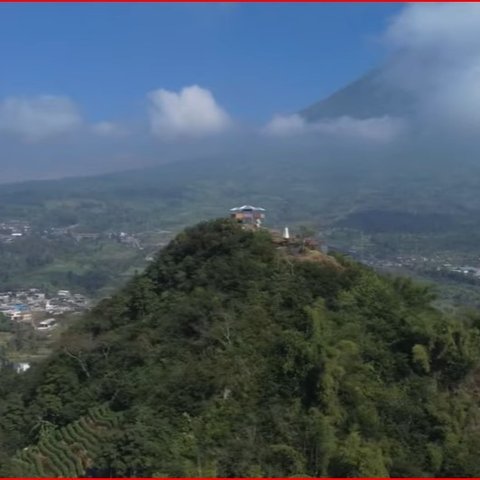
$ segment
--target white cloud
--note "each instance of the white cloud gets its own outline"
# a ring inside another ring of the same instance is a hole
[[[266,134],[282,136],[295,135],[305,133],[308,128],[308,126],[304,119],[298,114],[293,114],[291,115],[275,115],[269,123],[265,126],[263,130]]]
[[[150,120],[152,133],[162,138],[187,137],[201,137],[221,133],[230,127],[232,122],[228,115],[216,102],[211,92],[195,85],[183,88],[179,93],[161,89],[151,92],[148,96],[150,103]]]
[[[389,142],[398,136],[404,129],[404,124],[402,120],[386,116],[363,119],[358,119],[347,116],[338,117],[310,123],[305,121],[301,116],[297,114],[286,116],[277,115],[265,126],[264,133],[277,136],[287,136],[307,134],[314,134],[328,136],[334,136],[353,139],[362,139],[377,142]]]
[[[423,4],[419,3],[409,5],[398,15],[392,19],[386,33],[386,39],[394,46],[398,48],[419,49],[423,51],[430,49],[436,52],[442,50],[444,54],[457,53],[459,49],[465,52],[471,51],[477,53],[480,46],[480,38],[478,34],[480,22],[480,5],[470,3],[443,3]]]
[[[0,103],[0,131],[16,134],[28,141],[36,141],[49,137],[67,133],[79,127],[82,123],[82,119],[75,104],[67,97],[50,95],[42,95],[34,97],[8,97]]]
[[[387,116],[362,119],[358,119],[347,116],[343,116],[337,118],[325,120],[314,124],[313,127],[316,131],[326,134],[344,137],[358,138],[378,142],[388,142],[394,139],[403,131],[404,127],[403,120]]]
[[[122,136],[128,133],[126,129],[122,126],[113,122],[106,121],[102,121],[94,124],[91,126],[91,130],[96,134],[100,136],[109,137],[113,137]]]
[[[480,124],[480,38],[480,5],[467,3],[411,4],[392,20],[385,34],[385,41],[394,51],[393,60],[386,69],[384,78],[388,82],[411,93],[415,97],[418,114],[425,119],[424,124],[445,124],[462,129],[471,126],[478,128]]]

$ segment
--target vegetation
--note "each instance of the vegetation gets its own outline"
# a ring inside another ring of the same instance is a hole
[[[0,370],[0,460],[2,476],[112,476],[460,476],[479,476],[480,415],[477,381],[480,346],[480,316],[452,318],[433,309],[429,290],[404,279],[381,277],[365,267],[339,256],[333,257],[294,246],[279,247],[267,231],[249,232],[228,220],[202,223],[179,234],[146,270],[113,297],[105,300],[64,334],[53,356],[19,377],[7,369]]]
[[[91,464],[91,459],[99,445],[100,439],[107,440],[112,430],[116,425],[116,418],[104,405],[93,409],[85,416],[61,429],[54,430],[52,424],[47,422],[41,423],[37,426],[39,440],[37,445],[23,450],[13,457],[11,464],[12,472],[16,472],[20,475],[60,477],[77,477],[84,476]]]
[[[13,328],[13,322],[6,316],[2,313],[0,313],[0,332],[4,332],[7,333],[12,332]]]
[[[67,289],[90,296],[101,296],[111,291],[112,287],[117,287],[123,284],[125,279],[122,275],[134,265],[142,269],[145,265],[145,252],[127,246],[121,245],[107,238],[92,240],[75,241],[71,236],[66,235],[58,237],[44,235],[41,231],[36,230],[29,235],[10,244],[0,244],[0,291],[12,290],[35,287],[51,293],[55,292],[60,289]]]
[[[476,156],[442,149],[434,152],[412,142],[399,152],[382,149],[353,151],[348,145],[325,146],[322,151],[285,145],[255,153],[245,146],[230,155],[176,162],[145,169],[93,177],[31,182],[0,186],[0,218],[2,222],[23,221],[31,225],[32,234],[8,244],[0,243],[0,290],[33,287],[49,290],[64,288],[99,298],[110,294],[147,263],[145,259],[164,242],[139,239],[145,251],[107,240],[108,234],[121,231],[146,236],[167,230],[177,232],[201,219],[223,216],[229,207],[250,203],[267,208],[267,224],[279,228],[288,225],[292,231],[300,224],[307,224],[322,232],[328,243],[337,247],[337,238],[347,226],[354,230],[345,239],[349,249],[357,242],[361,232],[368,234],[372,241],[372,253],[389,258],[401,253],[423,252],[430,256],[455,257],[459,253],[465,254],[466,265],[477,264],[479,256],[480,204],[477,193],[480,171]],[[75,241],[67,235],[55,235],[52,229],[73,227],[76,232],[99,234],[99,238]],[[461,160],[461,168],[452,168],[452,157]],[[464,287],[462,297],[466,297],[470,289],[456,280],[457,287]],[[313,113],[304,112],[307,118],[320,118],[315,107]],[[360,83],[361,89],[371,87],[368,78]],[[477,297],[470,304],[480,305]],[[379,102],[381,109],[389,102]]]

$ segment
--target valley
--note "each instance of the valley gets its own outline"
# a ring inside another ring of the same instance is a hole
[[[268,150],[261,158],[249,158],[239,162],[217,158],[183,162],[126,172],[92,177],[4,185],[0,186],[0,219],[3,223],[0,245],[0,291],[24,288],[40,288],[47,292],[66,289],[98,299],[109,295],[135,273],[143,270],[157,253],[178,231],[201,220],[226,216],[232,206],[250,203],[263,206],[267,210],[266,226],[279,229],[306,226],[330,247],[351,254],[357,259],[382,269],[394,269],[441,284],[448,283],[465,292],[458,301],[451,296],[445,298],[455,306],[478,305],[478,299],[471,287],[476,281],[476,275],[462,272],[480,267],[480,207],[477,203],[475,178],[480,178],[479,168],[465,160],[463,189],[458,189],[459,176],[450,174],[448,163],[424,164],[393,166],[388,158],[380,158],[381,152],[359,164],[352,156],[340,162],[300,151],[301,157],[293,162]]]

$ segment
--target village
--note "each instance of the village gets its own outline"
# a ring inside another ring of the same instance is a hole
[[[12,221],[0,222],[0,243],[9,244],[22,237],[28,235],[31,231],[31,227],[29,223],[24,221],[14,220],[10,220]]]
[[[480,268],[469,265],[455,265],[451,263],[445,263],[440,261],[436,258],[431,258],[419,255],[396,255],[389,258],[376,258],[372,256],[369,256],[363,259],[363,263],[372,267],[383,269],[396,268],[402,268],[421,269],[427,271],[443,272],[463,275],[467,277],[480,279]]]
[[[50,296],[38,289],[34,288],[30,289],[4,292],[0,292],[0,311],[4,316],[13,321],[24,322],[28,322],[35,326],[39,330],[45,329],[45,321],[50,320],[48,324],[52,326],[57,323],[46,317],[50,316],[55,317],[68,313],[73,313],[85,311],[91,306],[91,300],[84,295],[73,293],[67,290],[60,290],[54,295]]]
[[[63,237],[78,242],[86,240],[95,241],[95,240],[106,239],[140,250],[144,248],[141,244],[137,234],[124,232],[87,232],[75,230],[78,225],[74,225],[67,227],[54,227],[44,230],[41,235],[44,238],[58,238]]]
[[[32,359],[39,355],[42,349],[48,353],[53,337],[51,333],[61,330],[60,326],[67,326],[69,320],[87,310],[92,306],[92,300],[83,295],[65,290],[58,290],[55,295],[50,295],[37,288],[0,292],[0,321],[3,317],[0,342],[0,367],[10,365],[19,373],[24,372],[30,368]],[[28,343],[22,346],[19,335],[26,338],[35,339],[34,344]]]
[[[47,239],[57,239],[62,238],[76,242],[88,240],[92,241],[99,240],[107,240],[139,250],[143,250],[145,246],[142,241],[142,237],[153,232],[139,232],[135,233],[120,231],[107,231],[103,232],[97,231],[83,231],[78,224],[71,225],[64,227],[51,227],[44,229],[39,229],[34,227],[27,222],[18,220],[11,220],[0,222],[0,243],[7,245],[26,237],[32,236]],[[168,237],[172,232],[164,229],[154,233],[162,234]]]

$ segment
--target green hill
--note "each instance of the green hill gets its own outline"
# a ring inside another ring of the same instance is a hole
[[[480,352],[480,317],[450,318],[431,308],[429,291],[406,280],[380,277],[369,269],[341,257],[328,256],[299,244],[280,245],[268,231],[248,232],[228,220],[215,220],[187,229],[176,237],[146,270],[112,298],[104,301],[64,335],[53,356],[19,378],[5,369],[0,372],[0,459],[2,476],[191,476],[479,476],[480,414],[475,380]]]

